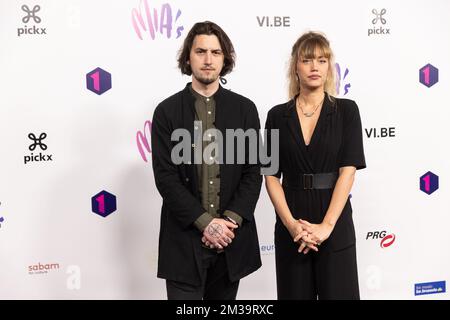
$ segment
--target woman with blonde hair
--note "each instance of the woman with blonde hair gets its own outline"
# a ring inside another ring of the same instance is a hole
[[[366,168],[363,147],[362,128],[358,107],[353,100],[335,98],[334,58],[329,42],[323,34],[316,32],[306,32],[293,45],[288,75],[289,87],[289,101],[272,108],[267,115],[266,130],[279,129],[279,141],[269,141],[269,143],[279,143],[279,168],[275,175],[266,175],[266,187],[277,214],[275,230],[276,265],[278,299],[359,299],[359,293],[355,241],[355,233],[349,196],[354,181],[356,169]]]

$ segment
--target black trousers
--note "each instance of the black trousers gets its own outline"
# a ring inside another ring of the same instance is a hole
[[[290,255],[284,255],[281,259],[277,256],[277,287],[278,299],[283,300],[288,300],[292,299],[301,300],[360,300],[356,256],[356,248],[353,246],[337,251],[320,250],[325,248],[319,248],[319,252],[311,251],[305,255],[302,253],[298,253]]]
[[[167,296],[169,300],[235,300],[238,291],[239,281],[231,282],[228,276],[228,272],[225,255],[224,253],[217,253],[211,249],[202,248],[203,252],[202,259],[202,272],[201,276],[202,280],[202,285],[196,286],[176,281],[166,280]]]

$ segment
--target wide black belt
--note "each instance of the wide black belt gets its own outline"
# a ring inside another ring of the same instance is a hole
[[[298,188],[306,190],[319,189],[329,189],[333,188],[337,180],[338,176],[338,172],[333,172],[331,173],[304,174],[300,174],[295,176],[289,175],[289,177],[283,177],[283,184],[285,187]]]

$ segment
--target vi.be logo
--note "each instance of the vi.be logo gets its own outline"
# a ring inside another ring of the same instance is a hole
[[[92,197],[91,200],[92,211],[98,215],[104,217],[106,217],[115,211],[116,211],[117,207],[117,203],[116,196],[104,190],[97,194]]]
[[[86,74],[86,81],[87,89],[97,94],[98,95],[100,95],[111,89],[112,85],[112,81],[110,73],[98,67],[98,68],[95,69]]]
[[[24,156],[24,164],[28,164],[32,162],[48,162],[53,161],[53,155],[41,151],[47,151],[47,144],[43,142],[47,138],[47,133],[43,132],[38,135],[31,133],[28,134],[28,138],[32,141],[28,148],[32,152]],[[36,151],[41,150],[37,155]]]

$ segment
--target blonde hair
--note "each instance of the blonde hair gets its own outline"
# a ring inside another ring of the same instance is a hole
[[[329,60],[329,68],[327,78],[323,89],[331,96],[336,96],[336,83],[335,74],[334,55],[327,39],[324,34],[317,32],[309,31],[300,36],[292,47],[291,57],[289,62],[288,79],[289,100],[293,98],[300,93],[300,86],[299,79],[297,75],[297,63],[299,58],[303,57],[308,59],[315,58],[316,49],[320,50],[323,56]]]

